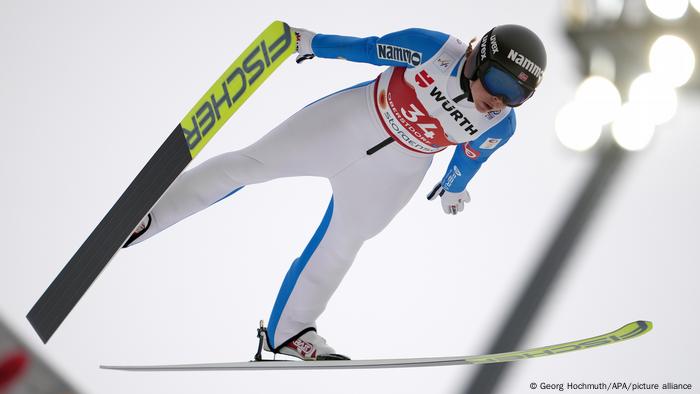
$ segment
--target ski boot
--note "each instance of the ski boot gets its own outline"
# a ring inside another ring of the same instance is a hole
[[[267,361],[262,358],[261,353],[263,349],[274,354],[282,354],[298,358],[305,361],[349,360],[349,357],[336,353],[334,349],[327,344],[325,339],[316,333],[315,328],[307,328],[287,341],[281,346],[273,350],[269,343],[267,329],[264,325],[264,323],[261,319],[260,326],[257,331],[257,336],[259,340],[258,350],[254,358],[255,361]]]

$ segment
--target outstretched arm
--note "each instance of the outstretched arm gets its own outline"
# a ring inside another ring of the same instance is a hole
[[[515,129],[515,114],[512,112],[498,124],[475,140],[457,145],[444,177],[431,191],[427,197],[430,201],[440,195],[444,213],[455,215],[463,210],[464,204],[471,200],[466,188],[469,182],[479,170],[484,162],[499,148],[505,144],[513,134]]]
[[[388,34],[381,37],[374,36],[362,38],[336,35],[317,34],[303,29],[293,28],[297,38],[297,46],[299,54],[297,58],[297,63],[315,56],[323,58],[336,58],[382,66],[414,67],[428,60],[442,47],[449,37],[447,34],[424,29],[412,28]]]

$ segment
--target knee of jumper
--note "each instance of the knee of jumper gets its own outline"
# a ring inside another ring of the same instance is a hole
[[[241,180],[247,185],[265,182],[277,177],[277,176],[271,167],[262,162],[244,154],[241,154],[237,160],[237,165],[229,167],[228,174],[233,178]]]
[[[386,227],[387,223],[383,222],[380,222],[370,215],[359,215],[355,217],[352,224],[348,224],[346,230],[348,237],[346,238],[349,243],[360,244],[360,245],[365,241],[370,239],[378,234]]]

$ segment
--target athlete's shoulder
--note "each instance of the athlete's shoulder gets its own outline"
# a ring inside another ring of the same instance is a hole
[[[395,37],[395,39],[400,40],[414,41],[421,42],[425,45],[438,45],[442,46],[448,39],[449,35],[445,33],[437,31],[421,28],[413,27],[415,28],[409,28],[391,33],[384,37]]]
[[[494,122],[491,127],[474,140],[469,142],[467,147],[465,147],[465,154],[469,157],[473,159],[479,158],[483,161],[487,159],[493,152],[505,144],[514,134],[516,125],[515,116],[515,111],[508,107],[499,112],[490,112],[482,115],[490,119]]]
[[[489,134],[489,137],[497,136],[500,137],[508,138],[514,134],[517,124],[515,110],[509,106],[499,112],[489,112],[483,115],[488,119],[493,121],[493,124],[485,134]]]
[[[504,118],[500,123],[503,123],[503,127],[509,129],[511,134],[514,133],[517,125],[516,118],[516,112],[514,108],[508,107],[507,106],[508,112]]]

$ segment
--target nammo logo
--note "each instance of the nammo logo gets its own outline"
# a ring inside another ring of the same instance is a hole
[[[289,26],[285,24],[284,30],[278,37],[271,39],[261,39],[257,44],[234,63],[214,85],[196,107],[190,111],[181,124],[182,130],[187,141],[190,151],[195,150],[205,137],[214,129],[218,122],[225,121],[237,108],[237,102],[247,97],[246,92],[255,87],[260,78],[266,70],[278,60],[292,44],[292,37]],[[186,127],[184,122],[188,120],[192,123]]]
[[[377,57],[380,59],[394,61],[414,66],[420,65],[422,61],[422,53],[420,52],[405,48],[386,44],[377,44]]]
[[[512,49],[511,49],[507,57],[507,58],[521,67],[526,70],[537,78],[541,78],[543,71],[541,67],[528,58],[523,55]],[[522,81],[523,78],[519,76]]]

